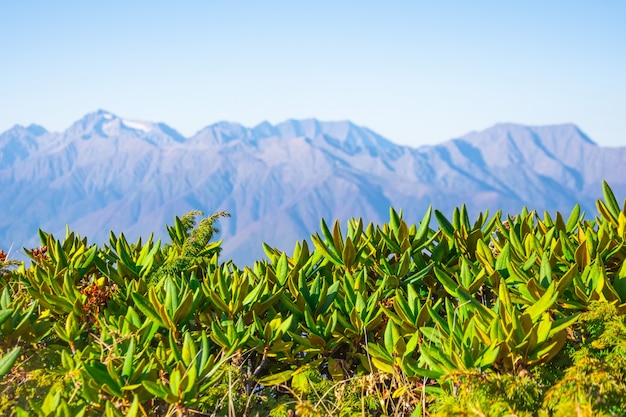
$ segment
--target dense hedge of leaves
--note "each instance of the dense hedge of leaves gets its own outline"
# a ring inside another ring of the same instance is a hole
[[[324,221],[309,242],[299,242],[291,255],[264,245],[267,259],[245,268],[219,258],[220,242],[213,239],[221,212],[196,222],[198,211],[182,217],[169,226],[170,244],[150,239],[129,243],[123,234],[111,234],[108,244],[97,246],[68,230],[63,240],[40,231],[41,247],[26,251],[31,261],[19,264],[0,251],[0,412],[5,415],[68,416],[174,415],[256,416],[372,415],[417,416],[423,415],[612,416],[626,415],[626,265],[626,208],[620,207],[608,185],[603,183],[604,199],[597,202],[597,217],[588,220],[577,205],[567,216],[523,210],[515,216],[483,213],[471,221],[464,207],[455,210],[450,220],[437,210],[429,210],[413,225],[391,208],[389,223],[364,225],[361,219],[351,219],[344,230],[337,221],[331,227]]]

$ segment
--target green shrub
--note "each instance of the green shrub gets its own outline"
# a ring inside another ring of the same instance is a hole
[[[322,219],[320,231],[311,237],[312,247],[305,241],[297,243],[291,255],[264,245],[267,259],[243,268],[219,258],[221,242],[212,241],[221,212],[196,222],[197,211],[177,219],[168,228],[170,243],[140,239],[130,244],[124,235],[111,233],[108,244],[97,246],[68,230],[63,240],[40,231],[41,247],[27,251],[30,264],[12,262],[0,251],[0,391],[0,414],[49,416],[151,415],[278,416],[371,416],[481,415],[494,416],[625,415],[626,313],[626,212],[620,209],[607,183],[603,184],[604,200],[597,203],[598,217],[587,221],[577,205],[568,216],[523,210],[515,216],[482,213],[472,222],[464,206],[454,211],[451,219],[430,208],[418,224],[409,224],[392,208],[388,224],[364,226],[362,219],[351,219],[344,230],[337,221],[331,227]]]

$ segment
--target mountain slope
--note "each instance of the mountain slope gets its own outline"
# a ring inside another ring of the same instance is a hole
[[[592,213],[602,179],[607,179],[619,197],[626,193],[622,169],[626,160],[626,148],[600,148],[574,125],[536,127],[502,124],[434,146],[411,148],[395,144],[368,129],[346,122],[323,122],[315,120],[289,120],[274,126],[266,122],[251,129],[228,121],[208,126],[187,139],[165,124],[128,120],[102,110],[87,115],[62,133],[48,132],[39,126],[15,127],[0,136],[0,248],[37,246],[37,227],[61,235],[66,225],[97,242],[105,242],[109,231],[124,232],[132,238],[154,232],[162,236],[173,217],[197,208],[208,214],[222,209],[233,215],[220,221],[225,255],[243,264],[263,256],[261,241],[289,251],[297,239],[304,239],[319,227],[319,219],[362,217],[367,221],[381,222],[387,219],[389,205],[403,209],[406,218],[417,222],[430,204],[446,213],[464,202],[473,215],[485,209],[516,213],[525,205],[541,210],[568,211],[578,201]]]

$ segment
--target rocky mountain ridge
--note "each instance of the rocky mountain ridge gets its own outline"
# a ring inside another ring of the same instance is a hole
[[[63,132],[49,132],[37,125],[14,127],[0,135],[0,249],[37,246],[37,227],[62,236],[66,225],[96,242],[106,242],[110,229],[133,238],[150,234],[165,235],[165,224],[195,208],[208,214],[220,210],[228,211],[233,217],[219,221],[225,256],[244,264],[263,256],[261,241],[290,252],[296,240],[303,239],[319,228],[319,219],[362,217],[367,221],[385,222],[390,205],[402,210],[409,221],[419,221],[430,204],[446,213],[463,203],[474,216],[485,209],[516,213],[525,205],[541,211],[569,211],[578,201],[588,213],[595,213],[594,203],[601,193],[601,179],[606,179],[619,197],[626,195],[625,163],[626,148],[605,148],[597,145],[574,125],[532,127],[510,124],[501,124],[436,145],[414,148],[398,145],[370,130],[347,121],[289,120],[274,126],[266,122],[252,128],[229,122],[213,123],[187,139],[167,124],[128,120],[101,109],[80,119]]]

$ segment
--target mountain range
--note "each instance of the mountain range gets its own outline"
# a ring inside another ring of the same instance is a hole
[[[18,253],[22,247],[38,247],[37,228],[62,236],[66,225],[97,243],[105,243],[111,230],[133,239],[153,233],[159,237],[166,236],[165,224],[172,224],[173,218],[196,209],[208,214],[225,209],[232,217],[219,220],[224,257],[243,265],[263,257],[262,242],[290,252],[297,240],[306,239],[319,228],[319,221],[357,217],[379,223],[387,221],[390,206],[403,211],[406,220],[417,223],[430,205],[449,215],[455,207],[465,204],[473,216],[486,209],[514,214],[524,206],[543,212],[569,211],[577,202],[593,217],[603,178],[608,181],[618,198],[626,194],[626,147],[610,148],[599,146],[573,124],[534,127],[502,123],[480,132],[473,132],[434,146],[411,147],[398,145],[370,130],[347,121],[289,120],[276,125],[265,122],[252,128],[225,121],[208,126],[187,138],[166,124],[128,120],[101,109],[84,117],[62,132],[49,132],[39,125],[16,126],[0,135],[0,248]]]

